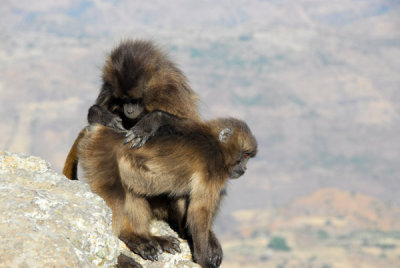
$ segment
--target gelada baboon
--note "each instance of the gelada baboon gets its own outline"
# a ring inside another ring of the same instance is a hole
[[[188,119],[182,119],[161,111],[155,111],[151,113],[163,123],[154,137],[145,143],[142,150],[132,150],[123,144],[127,132],[99,124],[105,117],[97,118],[103,108],[94,106],[90,109],[88,118],[91,125],[84,130],[82,139],[77,147],[84,175],[92,190],[104,199],[113,212],[113,230],[130,249],[144,258],[154,260],[160,250],[171,252],[178,251],[178,242],[175,238],[152,236],[149,231],[150,220],[158,215],[154,200],[167,197],[171,201],[172,213],[176,213],[174,200],[187,199],[184,221],[193,243],[194,260],[204,267],[219,267],[222,257],[219,243],[211,229],[213,220],[217,212],[222,195],[225,190],[226,183],[229,178],[237,178],[244,174],[248,159],[256,155],[257,149],[256,140],[244,122],[233,118],[225,118],[204,122]]]
[[[116,115],[115,121],[108,124],[129,129],[140,120],[141,124],[135,126],[137,131],[146,126],[147,117],[141,118],[148,113],[157,110],[164,111],[179,117],[200,120],[197,108],[198,97],[190,87],[182,71],[169,59],[165,53],[150,41],[135,41],[127,40],[118,45],[109,55],[104,66],[102,78],[103,82],[96,104]],[[70,179],[77,179],[77,168],[78,162],[77,145],[83,134],[82,131],[76,139],[68,155],[64,165],[63,174]],[[144,132],[140,139],[135,139],[137,146],[141,147],[158,129],[154,123],[150,132]],[[135,134],[131,131],[128,135],[132,140]]]

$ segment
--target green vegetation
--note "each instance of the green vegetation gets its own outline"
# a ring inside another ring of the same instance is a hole
[[[276,236],[277,237],[272,237],[272,238],[268,245],[268,248],[270,248],[274,250],[281,251],[289,251],[290,249],[287,244],[286,241],[286,239],[282,237]]]
[[[382,250],[395,249],[398,247],[394,244],[382,243],[378,244],[375,245],[375,246],[382,249]]]
[[[242,41],[249,41],[253,39],[252,34],[250,33],[246,34],[243,34],[239,36],[239,40]]]
[[[317,235],[318,239],[323,240],[327,239],[329,236],[327,232],[321,229],[322,230],[318,230]]]
[[[288,96],[288,99],[295,104],[299,106],[304,107],[306,105],[304,101],[297,97],[298,96],[290,95],[292,96]]]

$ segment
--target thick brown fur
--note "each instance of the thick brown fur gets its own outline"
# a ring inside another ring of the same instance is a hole
[[[136,130],[143,132],[146,124],[146,118],[141,118],[148,113],[157,110],[168,112],[170,114],[183,118],[189,118],[195,120],[200,120],[197,108],[198,97],[190,87],[186,78],[182,72],[168,57],[163,51],[150,41],[136,41],[128,40],[121,43],[112,51],[107,59],[102,74],[103,84],[96,102],[99,105],[122,119],[122,125],[127,129],[131,129],[140,119],[142,124],[136,126]],[[78,135],[68,155],[64,165],[63,174],[70,179],[77,179],[77,173],[78,157],[76,153],[76,145],[82,136]],[[145,136],[142,140],[141,145],[149,138],[154,135],[160,125],[154,124],[150,132],[145,132]]]
[[[218,241],[211,229],[213,220],[217,212],[228,179],[238,177],[244,173],[248,159],[256,154],[257,146],[256,140],[245,123],[233,118],[219,119],[202,123],[194,120],[177,118],[161,112],[152,112],[168,121],[155,137],[147,142],[141,150],[132,150],[123,144],[125,132],[95,123],[87,127],[78,147],[79,156],[84,174],[93,192],[99,194],[113,211],[113,230],[127,245],[130,249],[145,258],[155,260],[160,249],[169,252],[179,251],[176,240],[170,237],[154,237],[149,232],[149,221],[154,217],[168,218],[178,211],[182,211],[184,215],[178,216],[179,220],[183,217],[193,244],[194,260],[204,267],[218,267],[222,259],[222,251]],[[184,205],[183,211],[175,207]]]
[[[161,110],[182,118],[199,119],[197,104],[198,97],[190,87],[185,76],[167,56],[163,51],[150,41],[134,41],[128,40],[123,42],[116,48],[111,53],[107,60],[103,69],[103,85],[95,103],[118,115],[124,120],[127,115],[121,114],[122,109],[120,101],[141,100],[146,112],[151,112],[155,110]],[[133,126],[128,124],[124,125],[125,129]]]
[[[68,178],[73,179],[77,179],[77,175],[78,157],[78,144],[84,133],[83,129],[78,135],[71,148],[66,159],[63,170],[63,174]]]

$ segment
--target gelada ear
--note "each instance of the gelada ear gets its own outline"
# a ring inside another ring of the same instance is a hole
[[[233,134],[233,130],[230,128],[224,128],[219,134],[219,141],[224,143],[228,142],[228,141]]]

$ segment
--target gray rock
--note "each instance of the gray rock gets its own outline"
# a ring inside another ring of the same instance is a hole
[[[165,253],[160,256],[158,262],[145,261],[128,250],[125,245],[112,233],[111,222],[111,211],[100,197],[92,193],[87,184],[79,181],[71,181],[51,169],[49,164],[39,157],[28,156],[0,151],[0,240],[0,267],[114,267],[118,256],[121,252],[132,257],[146,267],[200,267],[191,261],[190,251],[186,242],[181,240],[182,253],[173,255]],[[177,236],[165,222],[153,222],[151,229],[154,234],[165,234]]]
[[[131,257],[141,264],[145,267],[158,268],[158,267],[169,268],[181,267],[184,268],[201,267],[197,264],[193,263],[190,249],[186,241],[179,238],[180,244],[181,253],[177,254],[162,253],[162,254],[158,256],[159,260],[155,262],[149,261],[143,259],[139,256],[133,253],[122,243],[121,252],[126,255]],[[151,225],[151,233],[154,235],[162,235],[173,236],[178,238],[178,236],[165,222],[159,221],[153,221]]]

